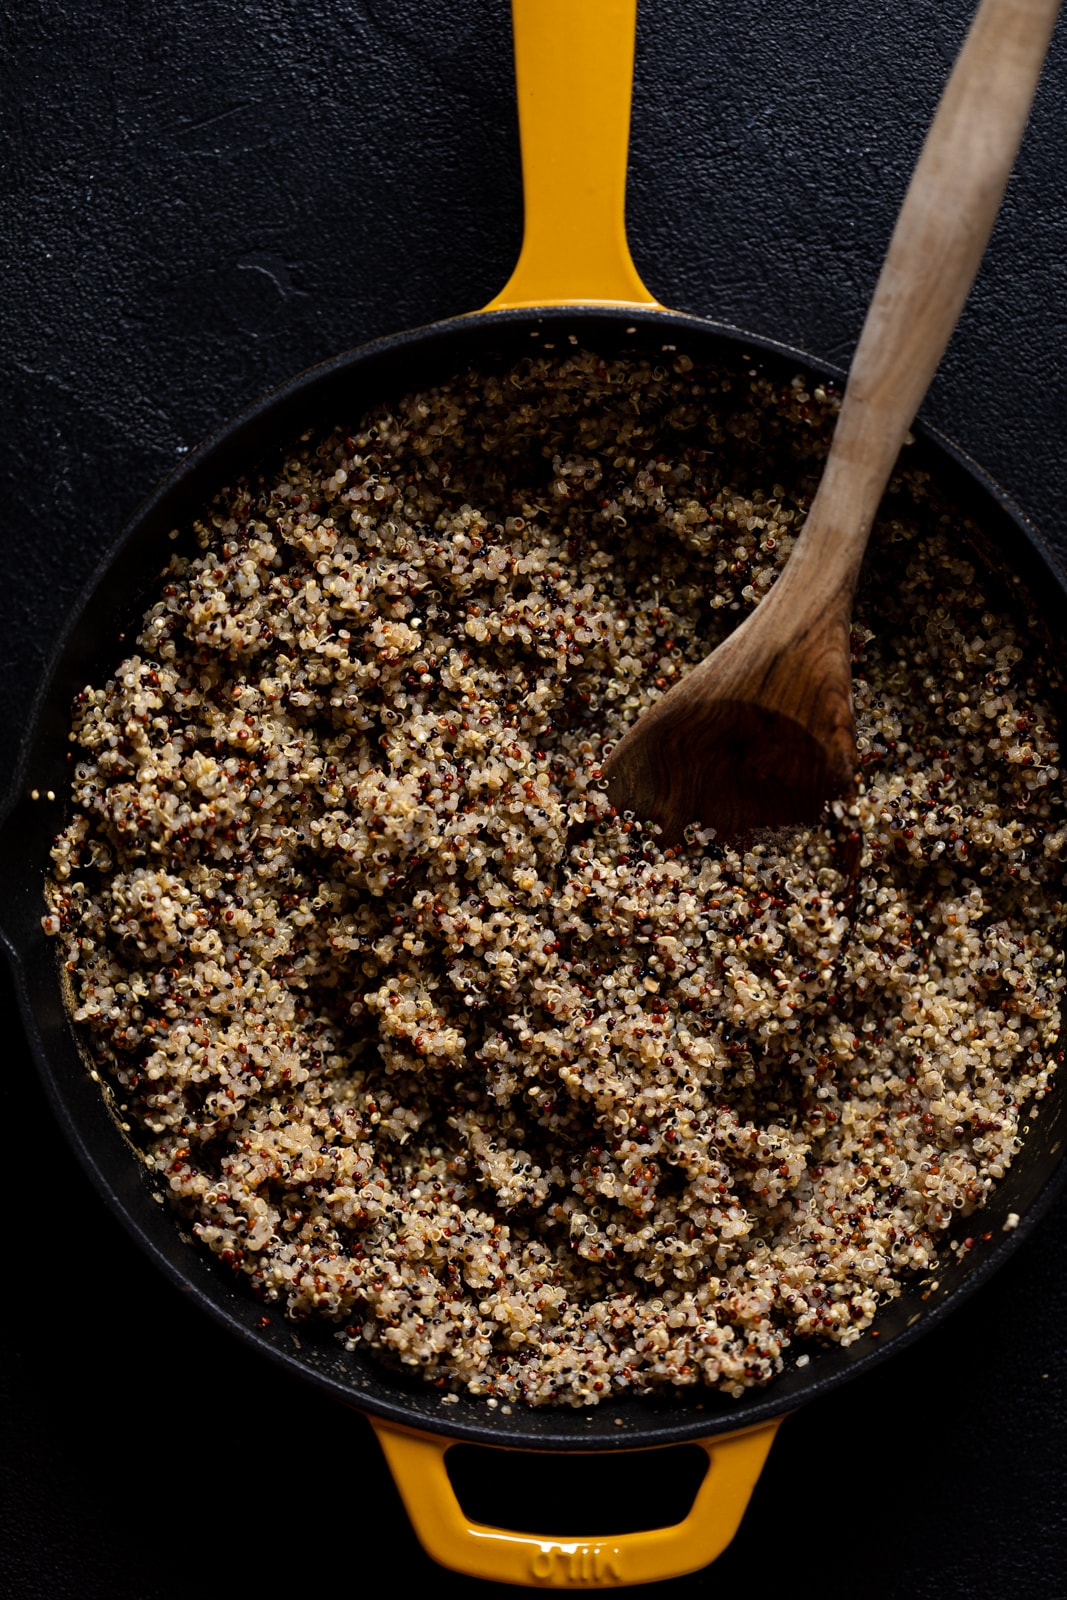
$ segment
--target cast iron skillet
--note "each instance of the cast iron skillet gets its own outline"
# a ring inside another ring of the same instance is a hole
[[[815,365],[795,352],[708,321],[661,310],[639,281],[625,242],[623,211],[635,0],[604,0],[595,8],[573,7],[569,0],[515,0],[516,52],[527,220],[523,254],[508,287],[486,312],[378,341],[295,377],[203,443],[143,506],[92,578],[61,639],[35,702],[0,839],[0,933],[9,952],[27,1032],[57,1118],[110,1208],[160,1268],[212,1316],[277,1362],[371,1417],[422,1543],[437,1560],[478,1577],[560,1586],[651,1581],[691,1570],[713,1559],[733,1535],[781,1416],[900,1349],[943,1317],[986,1278],[1032,1230],[1066,1177],[1067,1095],[1060,1083],[1041,1105],[1021,1154],[983,1212],[960,1232],[990,1233],[990,1243],[945,1255],[936,1290],[919,1280],[878,1317],[878,1339],[816,1352],[804,1371],[789,1370],[769,1390],[735,1401],[714,1394],[613,1402],[588,1412],[549,1410],[505,1414],[469,1397],[446,1407],[436,1392],[343,1351],[330,1334],[261,1323],[263,1306],[179,1232],[133,1152],[120,1120],[91,1078],[64,1009],[56,947],[41,934],[42,883],[60,812],[33,795],[62,794],[69,781],[67,733],[72,695],[88,681],[101,681],[123,655],[122,634],[136,626],[170,551],[170,530],[187,524],[218,487],[314,424],[357,416],[365,407],[469,368],[480,368],[569,338],[606,353],[659,354],[666,343],[708,362],[749,360],[787,376]],[[468,1523],[459,1510],[444,1470],[444,1450],[453,1440],[537,1450],[602,1452],[698,1441],[712,1463],[689,1516],[669,1529],[613,1537],[566,1529],[562,1538],[521,1535]],[[980,524],[991,552],[1010,552],[1010,583],[1037,597],[1051,636],[1060,637],[1067,617],[1067,586],[1037,535],[991,481],[949,445],[926,432],[911,459],[928,466],[950,497]]]

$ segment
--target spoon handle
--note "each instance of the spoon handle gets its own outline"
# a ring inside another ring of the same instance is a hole
[[[982,0],[947,84],[905,196],[855,353],[823,481],[790,565],[803,549],[808,581],[818,573],[851,596],[873,517],[904,439],[940,361],[976,275],[1016,157],[1061,0]]]

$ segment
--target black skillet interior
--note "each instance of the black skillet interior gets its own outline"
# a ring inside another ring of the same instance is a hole
[[[7,818],[0,833],[0,917],[32,1046],[58,1119],[104,1198],[155,1263],[208,1313],[273,1359],[346,1403],[407,1423],[468,1440],[535,1448],[603,1450],[680,1441],[754,1423],[790,1410],[876,1363],[940,1319],[987,1276],[1030,1231],[1067,1175],[1062,1152],[1067,1123],[1067,1094],[1059,1083],[1034,1118],[1024,1151],[985,1210],[960,1230],[960,1248],[946,1255],[936,1291],[919,1280],[879,1317],[878,1339],[816,1352],[804,1371],[790,1370],[767,1392],[736,1401],[716,1396],[625,1402],[582,1415],[548,1411],[506,1415],[470,1398],[444,1408],[437,1393],[342,1351],[328,1330],[319,1337],[275,1319],[261,1327],[263,1307],[179,1233],[87,1072],[64,1013],[54,947],[40,933],[41,885],[67,782],[67,729],[72,695],[87,681],[100,680],[121,656],[123,635],[136,625],[170,547],[168,535],[205,504],[217,487],[315,424],[358,415],[365,406],[462,369],[527,352],[534,334],[544,343],[571,335],[594,348],[658,353],[666,342],[703,359],[735,362],[743,355],[787,376],[812,366],[794,352],[694,318],[661,314],[557,311],[539,314],[505,313],[460,319],[378,342],[298,376],[202,445],[147,501],[96,573],[59,646],[36,703]],[[997,488],[942,442],[926,434],[915,447],[964,514],[973,515],[982,529],[989,562],[1035,597],[1054,637],[1061,636],[1067,605],[1063,581],[1035,534]],[[1004,1229],[1011,1212],[1022,1218],[1017,1229]],[[978,1235],[973,1249],[962,1245],[963,1234]]]

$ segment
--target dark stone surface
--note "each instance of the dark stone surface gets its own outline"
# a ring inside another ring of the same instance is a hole
[[[507,7],[499,0],[178,1],[159,7],[7,0],[0,7],[4,85],[3,583],[0,587],[0,772],[9,773],[40,668],[75,595],[137,500],[206,430],[294,371],[367,338],[482,305],[504,282],[520,243],[521,203]],[[0,982],[4,1027],[5,1279],[21,1291],[3,1319],[4,1457],[2,1592],[14,1600],[138,1600],[363,1585],[374,1570],[455,1595],[491,1588],[437,1571],[416,1548],[366,1423],[262,1365],[193,1313],[140,1259],[59,1142],[31,1068],[6,974]],[[631,248],[647,283],[665,303],[732,322],[846,366],[904,183],[970,10],[961,0],[747,0],[641,0],[630,185]],[[1065,1328],[1067,1324],[1067,1209],[1063,1201],[1006,1268],[957,1315],[889,1364],[787,1422],[736,1542],[713,1569],[664,1587],[680,1593],[857,1593],[889,1599],[1067,1595]],[[1063,182],[1067,103],[1067,30],[1061,24],[1021,159],[976,289],[924,411],[995,475],[1067,558],[1067,202]]]

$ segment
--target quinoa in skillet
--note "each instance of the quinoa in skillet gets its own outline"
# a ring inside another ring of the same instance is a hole
[[[816,483],[833,417],[833,399],[752,372],[713,372],[666,352],[661,366],[573,351],[537,355],[496,376],[460,379],[295,446],[279,476],[230,487],[203,518],[197,555],[174,557],[132,654],[107,684],[78,696],[71,819],[56,843],[45,928],[63,941],[74,1013],[153,1172],[197,1237],[292,1318],[329,1318],[344,1341],[421,1370],[430,1381],[507,1401],[577,1404],[674,1385],[711,1384],[735,1394],[771,1378],[808,1338],[853,1342],[908,1275],[930,1269],[948,1222],[980,1205],[1020,1145],[1021,1106],[1042,1095],[1059,1050],[1066,828],[1048,664],[970,559],[918,473],[895,480],[861,588],[853,636],[862,792],[853,812],[805,834],[738,852],[697,831],[675,852],[609,806],[599,782],[606,746],[755,604],[784,564]],[[841,839],[861,834],[859,882],[843,875]]]

